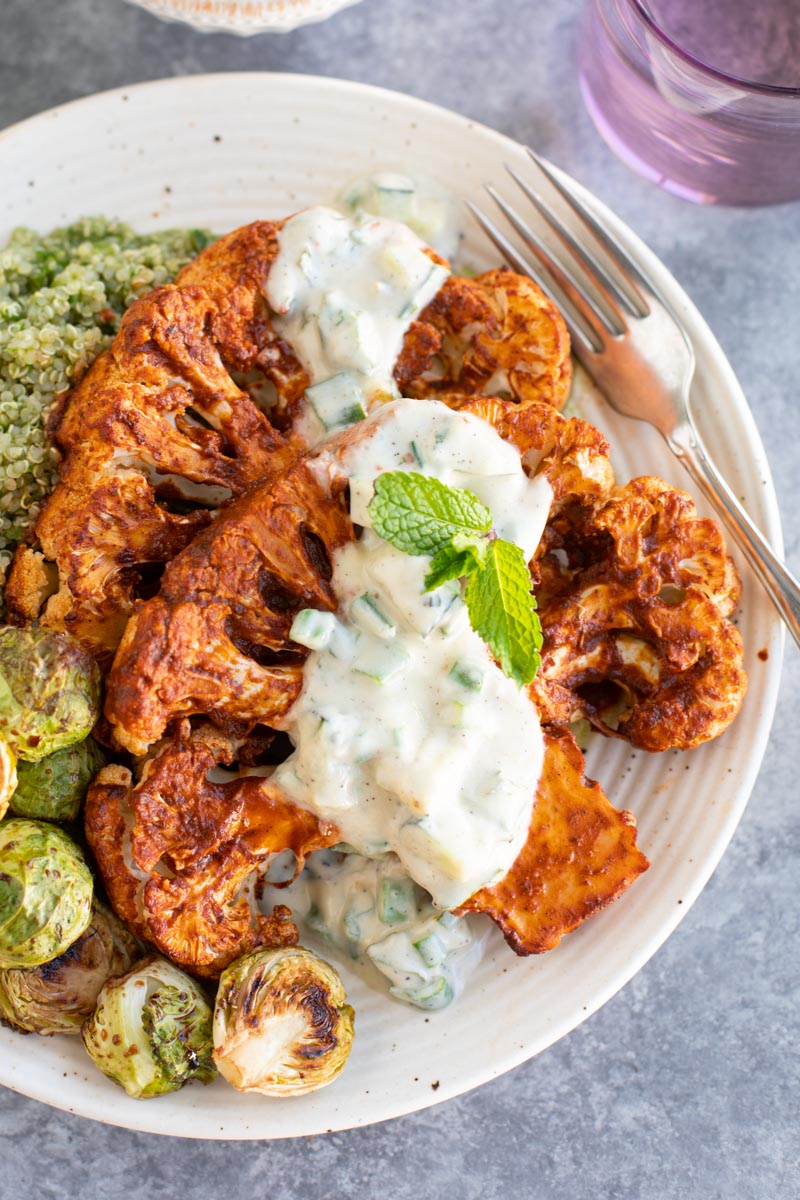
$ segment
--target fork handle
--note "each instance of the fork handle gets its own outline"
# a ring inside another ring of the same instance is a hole
[[[690,425],[681,425],[666,437],[668,445],[724,522],[737,545],[743,553],[789,630],[796,644],[800,647],[800,585],[776,554],[752,522],[714,466]]]

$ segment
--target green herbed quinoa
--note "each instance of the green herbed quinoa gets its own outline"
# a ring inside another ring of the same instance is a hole
[[[111,341],[124,311],[133,301],[157,285],[167,282],[213,238],[202,230],[173,230],[138,235],[125,224],[100,217],[86,218],[42,236],[27,228],[16,229],[0,254],[0,591],[14,548],[38,514],[43,501],[56,482],[57,456],[45,438],[45,422],[54,398],[67,389]]]

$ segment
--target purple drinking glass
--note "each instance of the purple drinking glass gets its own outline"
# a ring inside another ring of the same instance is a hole
[[[589,111],[602,136],[627,164],[668,191],[697,202],[736,205],[776,204],[800,198],[800,0],[588,0],[579,41],[579,67],[582,92]]]

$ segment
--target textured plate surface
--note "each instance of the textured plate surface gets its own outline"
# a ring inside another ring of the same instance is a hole
[[[0,1081],[28,1095],[89,1117],[148,1131],[204,1138],[260,1138],[295,1136],[366,1124],[413,1111],[477,1086],[531,1057],[575,1027],[630,979],[671,933],[709,878],[742,814],[766,746],[780,675],[782,628],[747,571],[739,623],[746,643],[750,688],[740,719],[721,740],[689,754],[646,755],[618,742],[600,740],[590,749],[589,768],[616,805],[634,810],[651,868],[621,900],[569,936],[558,949],[538,958],[516,959],[497,935],[468,991],[455,1007],[429,1017],[370,990],[345,971],[348,990],[357,1012],[355,1049],[338,1083],[312,1096],[285,1102],[243,1096],[220,1082],[149,1102],[135,1102],[95,1072],[79,1044],[69,1039],[22,1038],[0,1028]],[[42,229],[100,210],[143,227],[204,224],[222,232],[259,217],[277,217],[332,196],[347,177],[387,165],[425,174],[480,202],[484,179],[504,180],[504,161],[526,171],[527,157],[516,143],[454,114],[403,96],[346,82],[297,76],[235,74],[177,79],[109,92],[48,112],[0,134],[0,242],[20,222]],[[622,223],[593,201],[684,318],[695,344],[699,366],[693,397],[702,434],[734,490],[778,549],[781,541],[774,493],[756,428],[731,369],[703,320],[663,265]],[[649,472],[686,487],[680,470],[652,430],[617,416],[586,388],[578,410],[610,436],[619,480]],[[497,263],[492,250],[466,221],[461,259],[481,267]]]
[[[322,21],[342,9],[355,4],[360,0],[130,0],[128,1],[163,19],[183,22],[202,32],[226,32],[246,36],[267,32],[287,32],[304,25]]]

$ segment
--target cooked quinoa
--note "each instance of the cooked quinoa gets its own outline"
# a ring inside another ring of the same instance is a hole
[[[100,217],[86,218],[42,236],[27,228],[16,229],[5,247],[0,250],[0,591],[14,548],[37,515],[55,480],[57,458],[45,438],[44,424],[54,398],[69,387],[111,341],[123,312],[137,297],[174,277],[178,270],[212,239],[202,230],[174,230],[138,235],[125,224]]]

